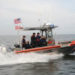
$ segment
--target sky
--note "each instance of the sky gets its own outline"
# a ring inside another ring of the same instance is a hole
[[[47,23],[54,24],[58,26],[58,28],[54,29],[55,33],[58,34],[75,34],[75,0],[0,0],[0,35],[16,35],[17,32],[16,32],[15,28],[14,19],[19,18],[21,18],[22,25],[25,27],[40,26],[41,26],[45,23]],[[39,20],[40,18],[40,22]]]

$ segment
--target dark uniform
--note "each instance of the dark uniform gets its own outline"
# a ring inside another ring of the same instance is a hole
[[[25,48],[26,44],[25,36],[23,36],[22,43],[22,48]]]
[[[31,43],[32,47],[36,47],[36,37],[32,35],[31,39]]]
[[[38,35],[37,34],[36,41],[37,46],[40,46],[40,38],[42,38]]]
[[[41,38],[40,43],[41,41],[41,46],[47,46],[46,38]]]
[[[28,49],[32,48],[31,47],[31,45],[30,44],[26,44],[25,48]]]

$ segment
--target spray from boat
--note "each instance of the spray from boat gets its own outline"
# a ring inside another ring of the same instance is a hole
[[[9,49],[4,46],[0,46],[0,65],[10,65],[24,63],[34,63],[41,62],[39,63],[44,62],[46,62],[58,59],[63,57],[65,55],[62,54],[58,54],[54,53],[50,54],[52,53],[48,54],[50,53],[46,54],[42,54],[30,52],[31,53],[29,53],[15,54],[12,50],[11,52],[7,50]]]

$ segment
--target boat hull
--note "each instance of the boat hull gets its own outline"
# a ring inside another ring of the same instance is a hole
[[[53,49],[62,47],[59,45],[54,45],[56,46],[51,46],[41,47],[29,49],[23,50],[15,50],[16,55],[17,54],[20,53],[26,53],[31,52],[44,51],[52,50]]]
[[[63,53],[64,55],[68,55],[74,52],[75,52],[75,46],[66,46],[68,47],[63,47],[58,49],[58,53]]]
[[[75,46],[70,46],[62,47],[58,45],[59,46],[52,46],[42,47],[29,49],[24,50],[20,49],[17,50],[17,49],[14,50],[16,54],[23,53],[35,52],[40,53],[48,53],[52,52],[63,53],[64,55],[68,55],[74,52],[75,52]]]

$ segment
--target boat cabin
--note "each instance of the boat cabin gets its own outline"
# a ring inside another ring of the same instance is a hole
[[[41,35],[41,36],[45,36],[48,42],[49,41],[53,41],[54,44],[55,42],[53,38],[53,31],[51,31],[55,28],[56,28],[58,27],[53,25],[55,24],[48,25],[44,24],[43,26],[39,27],[28,27],[21,29],[24,31],[34,31],[32,30],[36,31],[34,30],[39,30]]]

